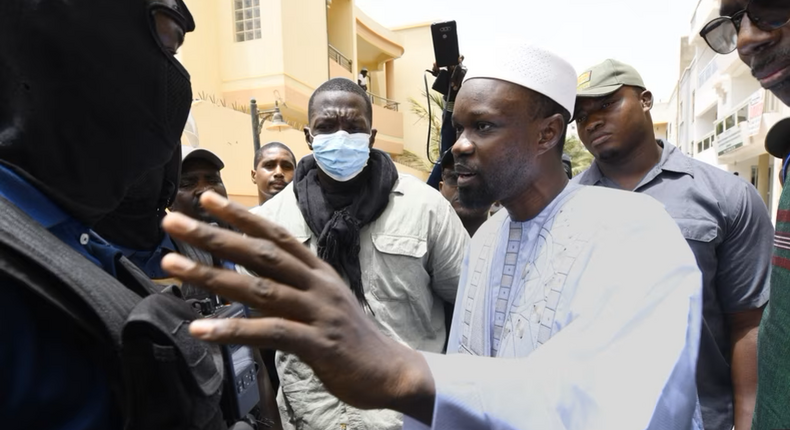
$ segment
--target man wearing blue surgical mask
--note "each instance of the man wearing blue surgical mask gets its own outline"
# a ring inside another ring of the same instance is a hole
[[[283,226],[294,236],[308,246],[342,275],[360,303],[387,336],[424,351],[442,352],[447,335],[444,320],[444,302],[454,303],[468,235],[452,207],[438,192],[412,176],[398,174],[394,163],[386,153],[373,148],[377,131],[372,128],[372,105],[365,92],[354,81],[336,77],[321,85],[311,97],[308,109],[309,127],[305,129],[306,141],[313,153],[300,161],[291,184],[268,202],[251,211]],[[401,414],[386,410],[364,411],[350,407],[326,392],[310,368],[295,356],[279,352],[276,360],[281,386],[277,400],[285,428],[356,428],[401,429]]]

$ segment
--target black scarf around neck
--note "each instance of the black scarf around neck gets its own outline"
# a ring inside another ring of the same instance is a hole
[[[370,308],[364,295],[359,258],[360,246],[360,230],[366,225],[376,220],[387,207],[390,193],[398,177],[395,165],[388,155],[381,151],[372,148],[365,173],[367,177],[353,197],[351,204],[343,208],[335,209],[320,186],[317,163],[312,155],[303,158],[299,163],[294,176],[294,191],[302,214],[314,234],[318,235],[318,256],[329,264],[342,275],[347,277],[352,291],[363,306]]]

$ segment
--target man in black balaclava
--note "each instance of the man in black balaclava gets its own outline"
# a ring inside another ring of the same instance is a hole
[[[110,2],[99,0],[3,0],[0,4],[0,223],[23,220],[20,229],[55,244],[51,255],[41,255],[35,263],[79,253],[75,273],[94,263],[120,280],[125,269],[117,266],[119,252],[92,232],[91,228],[120,204],[130,189],[141,181],[162,181],[164,167],[177,156],[179,138],[188,114],[191,97],[189,75],[173,56],[188,32],[194,29],[194,21],[181,0],[121,0]],[[33,291],[59,284],[58,275],[31,271],[31,260],[0,258],[0,285],[9,308],[0,314],[0,346],[0,378],[3,382],[4,401],[0,402],[0,420],[5,428],[30,428],[109,429],[122,427],[121,411],[111,381],[118,379],[112,368],[95,349],[96,345],[70,317],[72,309],[52,306]],[[0,238],[0,256],[20,256],[27,245],[4,234]],[[53,111],[53,106],[65,104],[69,107]]]

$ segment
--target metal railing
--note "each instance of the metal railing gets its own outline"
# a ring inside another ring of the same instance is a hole
[[[382,106],[383,108],[395,111],[399,111],[399,103],[381,96],[376,95],[372,93],[368,92],[370,98],[372,103],[379,106]]]
[[[351,73],[352,67],[352,63],[350,59],[346,57],[338,50],[330,44],[328,45],[329,53],[329,58],[333,60]]]

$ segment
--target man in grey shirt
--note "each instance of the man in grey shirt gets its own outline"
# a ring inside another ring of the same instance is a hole
[[[637,70],[616,60],[607,60],[579,76],[575,119],[581,141],[596,158],[590,168],[573,180],[584,185],[596,185],[648,194],[660,201],[675,220],[694,253],[703,276],[703,323],[697,372],[698,397],[706,430],[725,430],[750,427],[756,392],[757,364],[756,349],[757,333],[764,306],[768,300],[772,243],[764,238],[772,237],[773,229],[765,204],[752,186],[736,176],[686,156],[668,142],[655,139],[650,111],[653,101]]]

